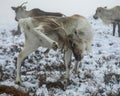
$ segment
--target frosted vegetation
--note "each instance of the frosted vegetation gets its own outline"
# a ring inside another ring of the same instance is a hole
[[[117,34],[117,32],[116,31],[116,36],[112,36],[112,26],[106,26],[100,21],[96,21],[92,19],[94,18],[88,18],[92,25],[94,29],[94,34],[95,34],[93,43],[92,47],[93,49],[91,53],[90,54],[86,53],[85,52],[84,58],[81,62],[81,66],[79,68],[79,73],[75,76],[72,72],[70,78],[70,84],[66,87],[68,88],[64,89],[63,80],[63,76],[65,72],[65,67],[63,59],[63,52],[60,50],[55,51],[51,50],[47,55],[43,52],[47,49],[43,48],[40,48],[26,58],[22,67],[22,75],[23,85],[21,86],[15,84],[16,70],[16,60],[19,52],[20,52],[24,45],[24,34],[14,36],[13,33],[15,32],[16,28],[16,24],[12,23],[12,24],[1,25],[0,28],[0,85],[14,86],[16,88],[24,91],[29,93],[29,96],[116,96],[120,96],[120,39]],[[74,56],[72,59],[72,62],[71,69],[75,61]]]

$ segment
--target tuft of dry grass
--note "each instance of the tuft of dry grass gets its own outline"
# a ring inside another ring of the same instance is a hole
[[[114,83],[120,83],[120,74],[112,73],[107,73],[109,74],[104,74],[104,80],[105,84]]]
[[[24,92],[20,90],[15,88],[15,87],[12,86],[0,85],[0,94],[6,93],[7,94],[14,96],[29,96],[29,94]]]
[[[116,94],[110,93],[106,95],[108,96],[120,96],[120,92],[119,92]]]
[[[43,74],[41,76],[40,74],[39,83],[40,88],[44,83],[46,85],[47,89],[55,88],[59,88],[63,90],[64,90],[64,86],[65,87],[63,83],[59,80],[58,80],[54,82],[46,81],[46,76],[47,75]]]

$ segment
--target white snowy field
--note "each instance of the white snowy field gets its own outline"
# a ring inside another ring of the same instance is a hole
[[[113,96],[107,94],[112,94],[114,95],[120,93],[120,37],[117,36],[117,29],[116,32],[116,36],[112,36],[112,26],[105,26],[100,20],[96,21],[91,17],[87,19],[91,22],[94,30],[94,38],[92,48],[93,48],[91,53],[85,55],[82,61],[81,60],[82,65],[79,68],[79,73],[75,76],[71,71],[70,83],[64,91],[64,89],[62,83],[58,80],[64,80],[60,77],[65,73],[65,68],[63,60],[63,52],[62,54],[60,50],[56,51],[51,50],[48,54],[44,54],[45,48],[39,48],[39,50],[34,53],[33,53],[26,58],[22,67],[22,74],[23,86],[18,86],[20,85],[15,84],[16,70],[16,58],[18,54],[23,47],[24,41],[24,34],[23,34],[19,36],[13,36],[12,33],[16,28],[17,24],[15,23],[11,23],[5,24],[0,26],[0,85],[4,85],[13,86],[19,89],[21,89],[27,92],[29,92],[29,96]],[[71,68],[73,65],[75,60],[72,57],[72,63]]]

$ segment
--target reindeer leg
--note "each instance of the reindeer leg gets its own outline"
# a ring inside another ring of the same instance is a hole
[[[17,25],[17,29],[13,35],[20,35],[21,34],[21,30],[19,24]]]
[[[21,34],[21,30],[19,25],[18,23],[17,29],[18,29],[17,33],[20,35]]]
[[[58,48],[58,43],[50,38],[42,32],[40,31],[40,29],[39,30],[37,28],[34,28],[34,33],[38,39],[43,42],[43,45],[42,45],[43,47],[52,48],[55,50]],[[38,27],[39,28],[39,27]]]
[[[68,83],[70,72],[70,68],[71,60],[72,52],[69,48],[66,52],[65,50],[65,57],[64,58],[66,69],[65,82],[67,85]]]
[[[44,53],[45,54],[46,54],[51,50],[49,48],[45,50]]]
[[[16,83],[21,84],[22,83],[21,78],[21,72],[20,74],[21,70],[21,66],[22,62],[26,56],[27,56],[34,51],[39,47],[39,45],[34,43],[35,44],[31,43],[29,42],[31,41],[26,41],[23,49],[19,54],[17,60],[17,70]]]
[[[113,23],[113,36],[115,36],[115,35],[116,23]]]
[[[118,35],[120,38],[120,23],[118,23]]]
[[[74,73],[77,74],[79,69],[79,61],[75,61],[75,64],[73,70]]]
[[[52,49],[56,50],[58,46],[57,44],[58,43],[54,41],[41,32],[39,31],[33,30],[29,30],[31,31],[27,34],[26,32],[25,36],[26,40],[23,51],[19,53],[21,54],[18,55],[17,66],[17,76],[16,81],[17,83],[21,83],[21,75],[20,73],[21,69],[20,71],[21,67],[21,64],[24,58],[34,51],[40,46],[51,48],[54,48]],[[32,39],[33,38],[35,39]]]

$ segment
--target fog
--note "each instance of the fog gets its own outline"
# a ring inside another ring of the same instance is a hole
[[[78,14],[82,15],[86,17],[91,16],[94,14],[97,7],[102,6],[102,7],[107,6],[109,8],[113,7],[117,5],[120,5],[120,0],[25,0],[28,1],[28,4],[26,4],[27,8],[27,10],[29,10],[33,8],[40,8],[42,10],[47,11],[60,12],[66,15]],[[15,16],[14,12],[11,8],[11,6],[17,6],[23,3],[24,2],[26,1],[24,0],[1,0],[0,3],[0,24],[6,23],[9,22],[15,22],[14,20]]]

